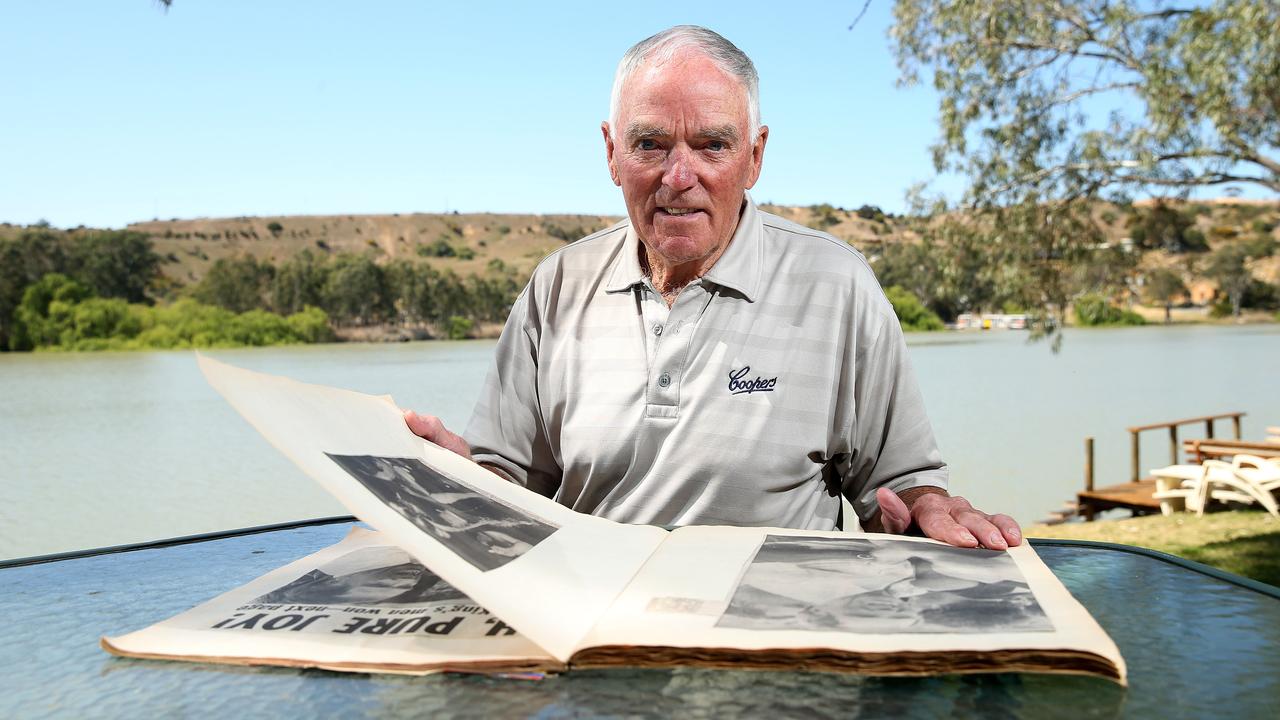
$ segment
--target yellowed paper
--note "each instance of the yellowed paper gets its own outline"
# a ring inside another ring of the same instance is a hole
[[[120,655],[344,669],[374,669],[385,672],[426,673],[444,669],[553,668],[559,665],[540,648],[373,531],[356,528],[342,542],[287,565],[179,615],[145,629],[102,641],[107,650]]]
[[[361,519],[383,532],[388,539],[522,633],[557,660],[566,661],[595,622],[668,533],[660,528],[625,525],[575,512],[505,480],[471,462],[411,434],[390,397],[376,397],[244,370],[201,356],[198,362],[207,379],[260,433]]]

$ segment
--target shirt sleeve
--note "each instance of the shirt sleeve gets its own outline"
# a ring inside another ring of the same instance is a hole
[[[538,351],[536,326],[532,321],[530,289],[526,288],[513,305],[495,350],[494,359],[464,437],[470,446],[473,460],[498,470],[511,481],[548,497],[553,497],[560,486],[562,472],[548,438],[539,400],[538,385]]]
[[[848,467],[843,476],[842,491],[865,526],[880,508],[874,496],[877,488],[884,487],[897,492],[920,486],[948,487],[948,470],[940,455],[913,369],[910,363],[901,329],[890,307],[869,342],[859,344],[855,351],[853,367],[853,410],[847,436],[849,451]],[[888,304],[881,294],[876,300]]]

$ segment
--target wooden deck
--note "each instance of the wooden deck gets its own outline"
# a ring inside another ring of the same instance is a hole
[[[1094,514],[1104,510],[1120,508],[1130,510],[1136,515],[1160,512],[1160,503],[1153,496],[1155,489],[1155,479],[1149,477],[1138,481],[1101,487],[1077,493],[1077,505],[1080,513],[1086,520],[1091,519]]]

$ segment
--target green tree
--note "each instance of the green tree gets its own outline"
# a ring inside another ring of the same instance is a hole
[[[1130,235],[1135,244],[1144,249],[1161,249],[1174,253],[1208,250],[1203,235],[1194,229],[1194,218],[1171,207],[1167,203],[1158,202],[1146,211],[1138,210],[1131,217],[1129,223]]]
[[[93,231],[73,237],[69,249],[72,274],[98,296],[106,298],[120,298],[130,303],[149,303],[147,291],[160,274],[161,257],[156,253],[149,237],[141,232],[126,231]]]
[[[991,255],[1005,260],[1010,282],[998,294],[1010,294],[1041,316],[1057,317],[1076,292],[1071,275],[1063,272],[1071,262],[1091,258],[1101,235],[1091,212],[1097,198],[1123,201],[1128,194],[1154,189],[1173,192],[1226,183],[1251,183],[1280,192],[1280,160],[1271,155],[1280,144],[1280,32],[1280,4],[1266,0],[1218,0],[1207,6],[1175,6],[1160,0],[998,0],[982,3],[935,0],[895,0],[892,39],[904,85],[928,76],[939,93],[940,138],[933,148],[935,169],[968,177],[964,204],[1007,245]],[[1125,273],[1108,273],[1120,290]]]
[[[15,335],[15,312],[22,302],[26,289],[49,273],[68,273],[70,265],[63,236],[44,226],[27,228],[11,239],[0,239],[0,349],[30,350],[30,341]]]
[[[942,330],[945,326],[941,319],[934,313],[926,308],[915,295],[898,286],[890,286],[885,288],[885,292],[904,331],[931,331]]]
[[[968,175],[971,199],[1004,203],[1093,195],[1104,189],[1129,190],[1160,187],[1178,190],[1230,182],[1251,183],[1280,193],[1280,102],[1280,5],[1272,0],[1220,0],[1204,6],[1151,0],[997,0],[981,3],[934,0],[896,0],[892,36],[903,82],[910,84],[929,71],[940,96],[941,139],[933,151],[937,167]]]
[[[1165,310],[1165,323],[1169,324],[1171,320],[1171,309],[1174,298],[1187,294],[1187,288],[1180,274],[1167,268],[1160,268],[1148,274],[1144,286],[1144,294],[1149,301],[1163,306]]]
[[[74,323],[73,310],[76,304],[91,297],[91,292],[82,285],[64,275],[57,273],[50,273],[25,288],[21,301],[14,313],[13,331],[10,340],[10,348],[16,350],[26,350],[59,344],[65,335],[71,331]]]
[[[238,313],[265,307],[267,295],[274,275],[274,268],[268,261],[259,261],[250,254],[236,258],[221,258],[215,261],[192,292],[193,297],[202,303],[216,306]]]
[[[1204,271],[1206,275],[1217,282],[1221,291],[1225,294],[1230,304],[1232,317],[1239,318],[1245,294],[1253,280],[1252,274],[1246,264],[1249,259],[1247,249],[1243,244],[1231,243],[1222,246],[1210,255]]]
[[[318,256],[309,249],[304,249],[277,268],[270,284],[270,306],[277,313],[286,314],[297,313],[309,306],[321,307],[323,303],[325,286],[329,269],[326,256]]]
[[[428,265],[408,260],[397,260],[390,263],[385,269],[389,290],[393,296],[397,317],[400,323],[420,323],[430,320],[434,315],[434,304],[433,289],[440,274]]]
[[[330,269],[323,290],[323,308],[337,321],[365,325],[380,322],[388,318],[393,307],[385,273],[368,255],[341,254],[330,260]]]

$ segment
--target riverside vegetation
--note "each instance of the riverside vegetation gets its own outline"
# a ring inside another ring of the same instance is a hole
[[[455,214],[371,216],[316,216],[153,221],[118,230],[0,225],[0,349],[147,349],[320,342],[336,339],[460,338],[494,334],[536,262],[563,244],[614,223],[618,217]],[[1070,301],[1078,325],[1139,324],[1145,320],[1128,308],[1143,303],[1168,314],[1173,306],[1207,299],[1215,316],[1273,313],[1280,305],[1280,260],[1275,254],[1280,205],[1263,203],[1154,203],[1121,205],[1100,202],[1093,212],[1098,239],[1091,249],[1055,260],[1054,292]],[[860,249],[870,259],[905,330],[936,331],[963,312],[1029,312],[1035,317],[1043,302],[1043,279],[1026,275],[1005,261],[1007,250],[997,229],[954,222],[954,217],[901,217],[867,205],[852,211],[824,204],[807,207],[765,206],[782,217],[831,233]]]

